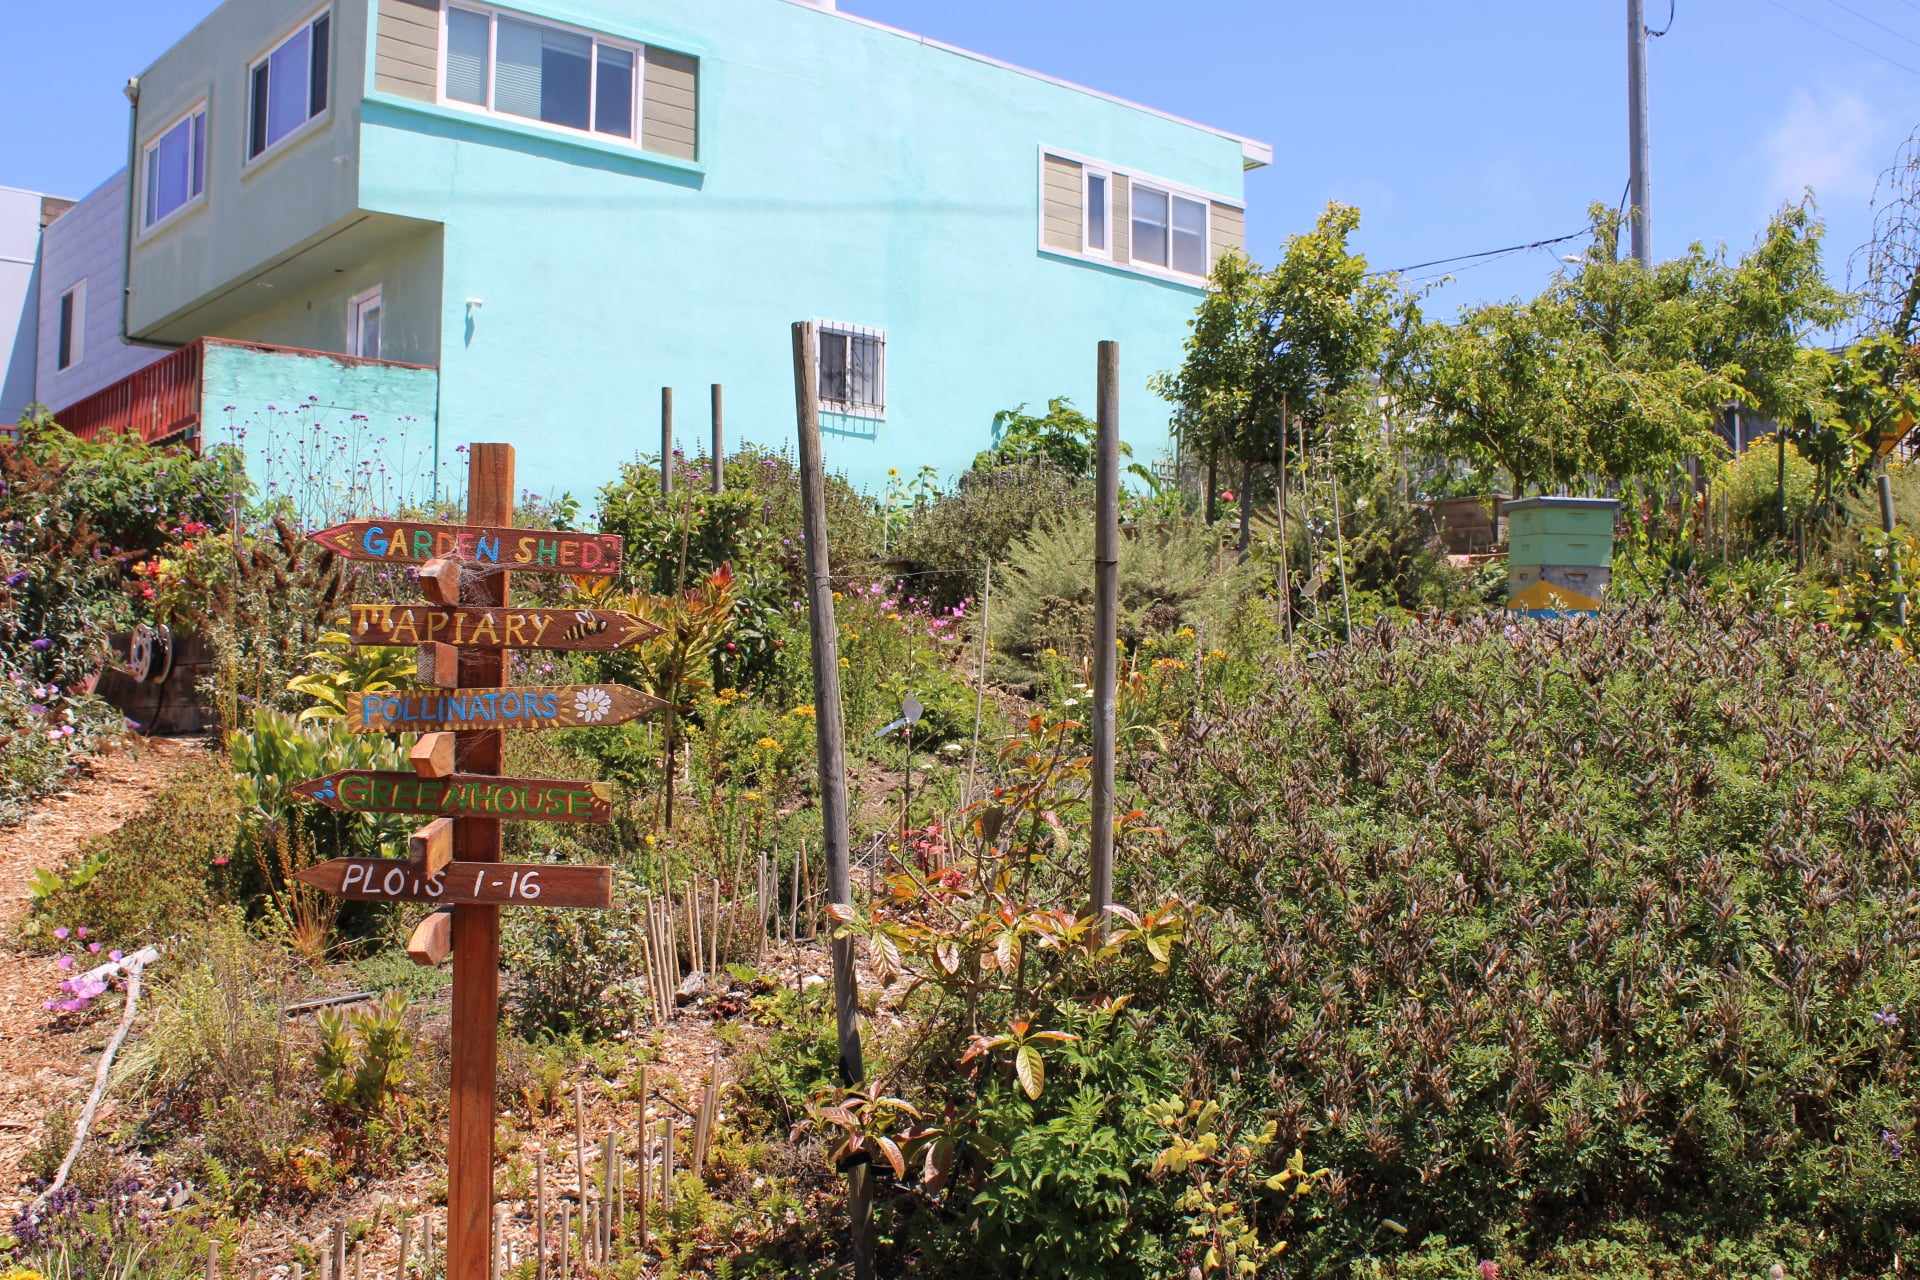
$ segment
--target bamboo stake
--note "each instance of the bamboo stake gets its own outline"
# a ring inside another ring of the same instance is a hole
[[[397,1274],[398,1280],[406,1280],[414,1219],[407,1217],[401,1219]]]
[[[662,1207],[664,1212],[670,1210],[673,1202],[674,1141],[675,1126],[672,1117],[668,1116],[664,1121],[662,1177]]]
[[[536,1280],[546,1280],[547,1264],[546,1230],[548,1211],[546,1172],[546,1154],[543,1146],[537,1153],[535,1232]]]
[[[696,1175],[704,1181],[711,1120],[711,1109],[715,1095],[715,1086],[718,1064],[717,1050],[711,1059],[707,1084],[697,1113],[692,1161],[692,1168]]]
[[[638,1193],[638,1237],[640,1246],[643,1250],[648,1242],[647,1214],[649,1193],[648,1188],[649,1165],[648,1161],[646,1116],[650,1082],[648,1068],[642,1066],[639,1075],[639,1110],[637,1130],[636,1177]]]
[[[602,1167],[601,1257],[604,1262],[610,1252],[612,1228],[614,1217],[614,1200],[617,1190],[616,1147],[614,1131],[610,1128],[605,1137]]]
[[[976,696],[975,715],[967,779],[963,795],[962,808],[970,808],[976,776],[984,705],[985,671],[989,646],[989,628],[993,561],[989,559],[985,563],[984,584],[980,622],[980,642],[976,681]]]
[[[699,908],[699,897],[695,880],[690,872],[685,894],[687,906],[687,921],[689,944],[689,960],[693,971],[699,971],[702,966],[704,951],[702,944],[702,932]]]
[[[571,1226],[571,1203],[563,1199],[561,1203],[561,1218],[558,1245],[558,1273],[563,1279],[571,1274],[569,1262],[569,1242]]]
[[[210,1241],[208,1245],[208,1250],[205,1274],[207,1280],[217,1280],[218,1274],[218,1242]]]
[[[583,1088],[581,1082],[576,1081],[574,1096],[576,1185],[578,1195],[584,1205],[587,1188],[585,1165]]]
[[[505,1235],[503,1217],[504,1209],[496,1204],[493,1208],[490,1219],[492,1247],[490,1251],[496,1277],[504,1276],[506,1268],[504,1256]]]
[[[716,876],[712,882],[712,924],[709,941],[711,962],[708,971],[710,977],[718,973],[720,949],[720,927],[722,914],[720,907],[720,882]]]
[[[343,1219],[334,1225],[332,1239],[332,1274],[335,1280],[346,1280],[346,1252],[347,1244],[345,1223]]]
[[[787,934],[788,943],[796,943],[798,939],[798,931],[801,873],[804,856],[804,842],[800,849],[794,853],[791,871],[791,885],[789,907],[790,913]]]

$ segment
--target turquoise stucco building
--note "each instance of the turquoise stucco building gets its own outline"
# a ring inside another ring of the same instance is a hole
[[[995,410],[1065,394],[1092,410],[1096,341],[1121,342],[1124,434],[1142,460],[1168,450],[1167,407],[1146,388],[1150,374],[1173,367],[1212,259],[1244,239],[1244,172],[1272,160],[1269,146],[839,12],[830,0],[417,0],[228,0],[130,84],[129,181],[101,189],[125,193],[123,338],[165,346],[216,338],[334,355],[251,369],[244,403],[205,398],[204,441],[261,419],[265,403],[339,405],[338,431],[383,418],[376,394],[356,419],[332,382],[351,373],[364,400],[369,368],[407,366],[411,449],[451,488],[461,442],[500,439],[517,445],[523,488],[588,496],[620,460],[659,449],[659,388],[678,391],[677,438],[693,450],[707,440],[707,387],[724,385],[728,441],[784,445],[794,432],[790,322],[821,321],[820,376],[829,463],[870,488],[891,468],[957,472],[986,443]],[[420,369],[433,370],[432,406],[422,405]]]

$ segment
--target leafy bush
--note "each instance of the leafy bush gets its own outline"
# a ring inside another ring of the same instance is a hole
[[[169,938],[204,915],[234,853],[239,832],[239,800],[223,759],[209,752],[123,826],[86,844],[69,865],[35,878],[33,923],[41,940],[58,924],[79,920],[129,950]]]
[[[1535,1257],[1602,1221],[1644,1220],[1676,1248],[1675,1233],[1760,1242],[1797,1223],[1817,1234],[1823,1267],[1845,1274],[1876,1273],[1913,1248],[1920,1193],[1913,1171],[1920,939],[1908,917],[1920,884],[1910,840],[1920,784],[1910,753],[1920,738],[1909,660],[1799,620],[1742,614],[1694,597],[1569,625],[1382,626],[1311,663],[1264,659],[1254,694],[1204,702],[1141,785],[1165,836],[1122,862],[1122,895],[1171,877],[1212,906],[1170,1006],[1195,1048],[1199,1089],[1239,1115],[1274,1119],[1280,1142],[1329,1167],[1328,1214],[1304,1244],[1309,1274],[1329,1274],[1373,1245],[1384,1219],[1486,1253],[1502,1240]]]
[[[1743,527],[1749,538],[1778,535],[1781,530],[1779,512],[1779,459],[1776,438],[1769,437],[1755,442],[1749,449],[1721,464],[1711,482],[1709,498]],[[1789,527],[1807,516],[1817,500],[1818,470],[1792,443],[1786,444],[1786,502]]]
[[[616,908],[605,911],[523,911],[508,913],[502,945],[516,979],[508,1000],[513,1025],[523,1037],[546,1033],[596,1038],[631,1029],[644,996],[641,981],[644,925],[636,903],[641,896],[635,886],[616,888]]]
[[[221,1224],[212,1231],[186,1214],[167,1212],[165,1188],[150,1187],[133,1178],[119,1178],[92,1196],[65,1186],[37,1213],[32,1207],[22,1210],[12,1229],[13,1246],[5,1255],[17,1265],[0,1273],[7,1280],[131,1280],[135,1277],[186,1277],[203,1275],[208,1266],[209,1246],[217,1247],[222,1260],[231,1261],[233,1225]]]
[[[1029,464],[973,470],[962,477],[953,491],[916,514],[892,552],[903,564],[917,593],[925,595],[934,608],[947,608],[979,597],[984,588],[985,565],[992,563],[1000,579],[1017,544],[1044,520],[1057,517],[1063,512],[1092,508],[1093,486],[1077,474],[1055,467]]]
[[[1050,517],[1035,528],[1017,548],[994,609],[992,629],[996,648],[1029,682],[1037,676],[1039,658],[1049,649],[1073,659],[1087,657],[1093,628],[1094,577],[1092,570],[1094,537],[1091,517],[1082,512]],[[1210,533],[1197,522],[1177,521],[1122,530],[1119,572],[1119,637],[1129,649],[1154,634],[1205,621],[1218,630],[1239,600],[1247,572],[1220,553]]]
[[[244,536],[232,556],[232,573],[211,584],[202,623],[215,660],[212,672],[204,679],[202,692],[220,713],[227,729],[240,728],[244,709],[264,708],[293,713],[307,705],[307,695],[290,687],[293,680],[308,673],[309,657],[338,625],[350,595],[348,567],[334,553],[304,539],[284,518],[277,518],[257,537]],[[231,538],[220,539],[232,550]]]

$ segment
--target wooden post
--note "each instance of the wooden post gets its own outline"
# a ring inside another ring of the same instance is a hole
[[[985,563],[984,582],[979,623],[980,641],[976,685],[975,715],[966,786],[963,793],[962,809],[970,807],[977,770],[978,752],[983,715],[985,674],[988,656],[992,575],[992,560]]]
[[[335,1280],[346,1280],[347,1239],[345,1221],[337,1221],[333,1228],[330,1247],[331,1251],[331,1272]]]
[[[711,384],[711,406],[712,436],[710,465],[711,469],[711,491],[715,494],[723,493],[725,488],[724,468],[725,458],[723,415],[723,388],[721,384]]]
[[[585,1163],[583,1089],[580,1082],[576,1081],[574,1094],[575,1148],[576,1183],[578,1197],[584,1207],[587,1186]]]
[[[1288,534],[1289,469],[1287,459],[1289,436],[1289,410],[1284,398],[1282,404],[1278,477],[1279,581],[1279,591],[1283,622],[1283,636],[1290,645],[1293,637],[1293,622],[1291,606],[1290,544]]]
[[[406,1217],[401,1220],[399,1240],[398,1263],[396,1274],[399,1280],[406,1280],[414,1219]]]
[[[500,948],[499,908],[488,904],[454,907],[454,944],[446,1280],[486,1280],[490,1261],[488,1239],[492,1203]],[[470,451],[468,519],[483,525],[511,526],[514,489],[514,451],[508,444],[475,444]],[[462,862],[498,862],[501,854],[501,825],[499,819],[461,818],[455,822],[455,844]],[[500,774],[505,733],[496,730],[459,732],[455,752],[464,774]],[[460,683],[462,688],[499,688],[505,684],[505,650],[467,649],[460,654]],[[509,603],[508,573],[500,571],[480,578],[474,589],[486,606],[503,607]]]
[[[546,1179],[546,1153],[543,1145],[537,1154],[535,1229],[536,1280],[547,1280],[547,1267],[546,1229],[548,1213]]]
[[[673,392],[671,387],[663,387],[661,391],[661,435],[660,486],[663,499],[671,497],[673,485]]]
[[[1343,613],[1345,640],[1351,642],[1352,622],[1345,557],[1344,538],[1337,468],[1333,459],[1329,457],[1327,467],[1332,492],[1336,555],[1338,563]]]
[[[853,898],[849,867],[847,793],[837,641],[826,519],[824,467],[818,417],[817,325],[803,321],[792,326],[803,523],[807,560],[819,783],[830,903],[848,909]],[[865,1080],[858,1026],[852,938],[836,938],[831,944],[842,1085],[852,1088]],[[849,1171],[849,1208],[856,1280],[870,1280],[874,1270],[869,1236],[870,1188],[868,1166],[856,1163]]]
[[[1877,477],[1880,519],[1883,532],[1891,538],[1896,528],[1896,512],[1890,475],[1883,467]],[[1890,570],[1894,587],[1898,623],[1903,629],[1908,623],[1908,598],[1903,586],[1897,547],[1889,545],[1888,551]]]
[[[1096,446],[1096,519],[1094,556],[1095,620],[1093,643],[1094,751],[1092,785],[1092,863],[1090,909],[1097,930],[1104,928],[1106,911],[1113,901],[1113,821],[1115,780],[1116,686],[1118,590],[1119,350],[1117,342],[1103,341],[1098,346],[1098,436]],[[1239,495],[1243,512],[1249,496],[1244,492]]]
[[[644,1250],[648,1241],[648,1227],[647,1214],[649,1194],[648,1184],[649,1166],[647,1150],[647,1101],[649,1094],[649,1069],[643,1065],[639,1070],[638,1087],[639,1092],[636,1163],[636,1177],[638,1193],[637,1220],[639,1246]]]

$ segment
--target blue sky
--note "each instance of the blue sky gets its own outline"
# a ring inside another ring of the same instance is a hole
[[[1359,204],[1365,217],[1359,242],[1377,267],[1395,267],[1576,231],[1589,201],[1617,201],[1626,178],[1624,0],[1226,0],[1182,6],[1144,0],[842,0],[848,10],[1274,143],[1276,165],[1249,176],[1249,249],[1267,260],[1331,198]],[[1813,186],[1828,227],[1828,272],[1844,283],[1848,255],[1867,237],[1874,178],[1920,119],[1920,0],[1678,0],[1671,32],[1650,50],[1655,251],[1665,257],[1695,240],[1745,249],[1779,203]],[[122,84],[213,8],[211,0],[95,0],[94,4],[9,4],[0,42],[0,184],[81,195],[121,164],[126,140]],[[1435,308],[1535,292],[1572,244],[1459,269]],[[1652,25],[1666,24],[1667,0],[1647,0]]]

